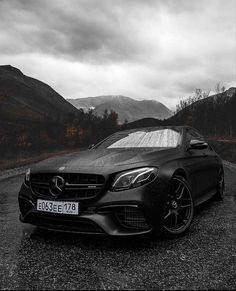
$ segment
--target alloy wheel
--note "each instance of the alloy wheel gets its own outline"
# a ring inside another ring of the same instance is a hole
[[[170,234],[180,234],[186,231],[189,227],[193,218],[194,207],[192,198],[191,193],[186,181],[181,177],[176,176],[172,179],[171,190],[167,200],[165,212],[164,217],[164,229]]]

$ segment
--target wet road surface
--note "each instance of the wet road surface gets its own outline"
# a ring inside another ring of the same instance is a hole
[[[150,289],[236,289],[236,208],[235,204],[236,186],[236,168],[226,168],[226,196],[224,202],[209,201],[196,209],[195,219],[189,234],[181,238],[170,240],[145,238],[115,239],[99,237],[84,236],[43,231],[31,226],[21,224],[18,219],[19,215],[17,200],[17,194],[24,175],[20,175],[0,181],[0,289]]]

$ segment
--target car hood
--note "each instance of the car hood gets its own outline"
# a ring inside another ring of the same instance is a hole
[[[103,149],[102,150],[96,149],[89,150],[68,154],[63,156],[59,156],[48,159],[38,163],[32,168],[32,172],[57,172],[59,171],[65,172],[104,173],[108,173],[115,172],[131,168],[150,165],[156,166],[165,157],[170,155],[175,149],[167,149],[163,148],[159,149],[139,149]]]

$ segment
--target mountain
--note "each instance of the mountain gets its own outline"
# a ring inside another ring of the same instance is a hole
[[[21,122],[22,121],[38,121],[47,117],[56,120],[59,118],[65,118],[70,113],[76,113],[79,111],[48,85],[40,81],[24,75],[20,70],[9,65],[5,66],[0,66],[0,96],[1,116],[1,120]]]
[[[171,125],[187,125],[192,126],[200,130],[208,136],[220,136],[236,136],[236,88],[232,87],[222,93],[212,95],[204,99],[201,99],[183,108],[178,112],[173,115],[166,120],[162,120],[154,118],[145,118],[134,121],[127,124],[122,127],[127,128],[135,128],[148,126]]]
[[[0,166],[0,170],[10,165],[19,165],[28,161],[37,159],[41,154],[45,155],[61,151],[74,149],[88,146],[90,144],[96,143],[114,132],[118,130],[117,119],[117,114],[113,113],[107,115],[105,119],[95,116],[90,113],[85,113],[77,109],[66,100],[48,85],[40,81],[25,75],[18,69],[9,65],[0,66]]]
[[[198,129],[207,136],[223,137],[231,137],[236,136],[236,114],[235,116],[236,108],[236,88],[232,87],[224,92],[207,97],[208,98],[201,99],[187,106],[168,119],[168,123],[180,124],[184,124],[192,126]]]
[[[111,111],[112,110],[118,113],[119,122],[122,123],[126,120],[130,122],[139,119],[147,117],[152,117],[156,118],[163,119],[170,117],[172,113],[166,106],[161,103],[154,100],[144,100],[140,101],[132,99],[132,98],[119,95],[109,95],[103,96],[92,97],[73,99],[66,99],[73,105],[79,109],[81,108],[87,112],[90,108],[94,110],[94,114],[99,115],[97,116],[102,116],[105,110]]]
[[[1,155],[0,160],[20,159],[33,154],[36,156],[41,152],[45,152],[49,150],[63,149],[65,145],[65,134],[68,121],[81,113],[48,85],[40,81],[24,75],[20,70],[7,64],[6,66],[0,66],[0,149]]]

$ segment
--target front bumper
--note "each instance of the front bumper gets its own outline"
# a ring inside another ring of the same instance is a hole
[[[155,182],[136,188],[119,192],[113,192],[107,191],[94,200],[83,201],[79,201],[80,209],[78,215],[57,214],[37,211],[36,207],[38,198],[32,193],[31,188],[23,184],[19,193],[20,219],[22,222],[32,224],[42,228],[53,230],[68,232],[118,236],[129,236],[147,234],[160,227],[164,201],[163,191],[167,191],[163,189],[163,183]]]

